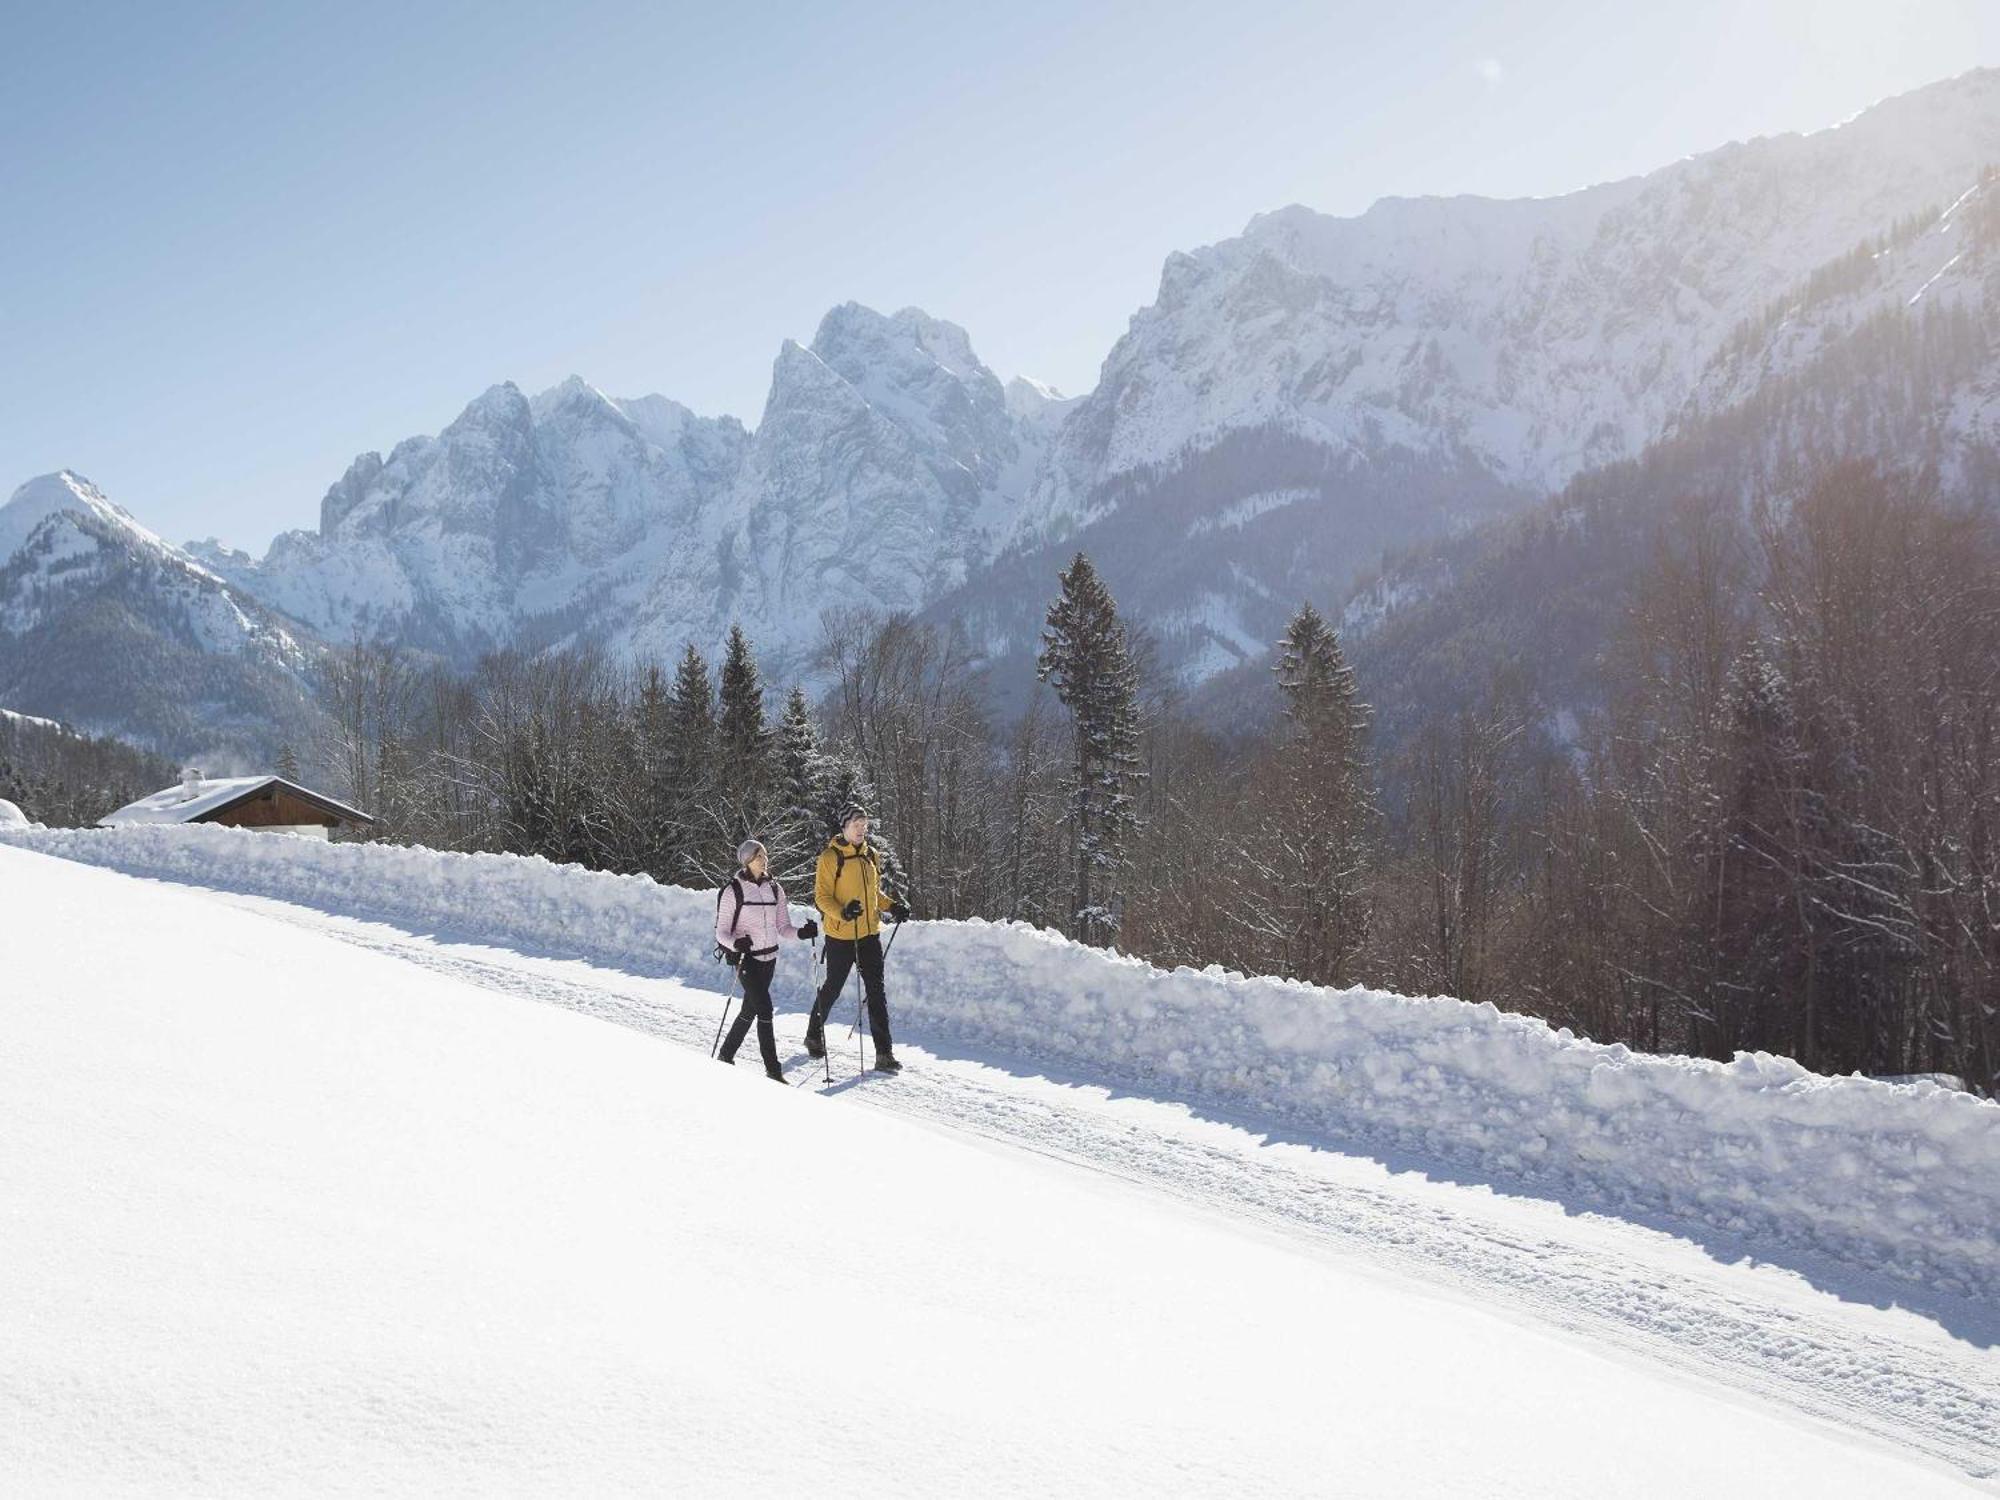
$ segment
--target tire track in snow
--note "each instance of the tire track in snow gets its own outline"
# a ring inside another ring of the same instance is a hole
[[[1476,1212],[1480,1196],[1465,1188],[1407,1189],[1385,1172],[1380,1187],[1313,1169],[1342,1158],[1304,1146],[1271,1147],[1246,1129],[1194,1124],[1181,1106],[1111,1096],[1103,1089],[1016,1077],[988,1064],[931,1057],[893,1081],[861,1088],[837,1021],[830,1026],[835,1078],[829,1093],[940,1128],[1039,1153],[1173,1196],[1212,1214],[1257,1225],[1323,1253],[1330,1249],[1396,1277],[1666,1364],[1688,1376],[1748,1392],[1822,1421],[1925,1453],[1980,1481],[2000,1478],[2000,1350],[1884,1338],[1803,1305],[1785,1305],[1729,1266],[1695,1276],[1661,1265],[1645,1243],[1652,1232],[1598,1221],[1591,1236],[1562,1239]],[[456,977],[480,988],[556,1006],[706,1052],[724,995],[566,960],[532,957],[490,947],[447,945],[392,927],[260,897],[190,887],[267,916]],[[788,1071],[806,1066],[798,1016],[778,1016]],[[1637,1235],[1642,1249],[1587,1240]]]

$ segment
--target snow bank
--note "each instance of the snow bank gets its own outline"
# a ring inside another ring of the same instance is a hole
[[[970,1043],[1022,1058],[1056,1060],[1091,1078],[1408,1155],[1420,1164],[1556,1193],[1576,1207],[1629,1215],[1660,1214],[1745,1244],[1790,1243],[1924,1284],[1980,1296],[2000,1295],[2000,1106],[1943,1088],[1815,1076],[1788,1059],[1746,1053],[1730,1063],[1647,1055],[1575,1039],[1539,1021],[1456,1000],[1328,989],[1211,971],[1165,971],[1025,927],[974,921],[914,923],[896,940],[890,987],[901,1035],[923,1043]],[[711,962],[713,896],[531,859],[377,845],[317,844],[200,826],[103,830],[0,829],[6,842],[109,868],[275,897],[458,939],[601,962],[722,987]],[[806,969],[795,958],[779,972],[778,1000],[803,1008]]]
[[[766,1496],[914,1500],[956,1495],[1537,1497],[1546,1500],[1796,1494],[1820,1500],[1948,1500],[1964,1480],[1905,1447],[1840,1439],[1818,1423],[1555,1330],[1541,1330],[1062,1160],[786,1089],[667,1044],[178,890],[0,848],[0,908],[32,938],[7,947],[0,1051],[0,1491],[25,1496]]]

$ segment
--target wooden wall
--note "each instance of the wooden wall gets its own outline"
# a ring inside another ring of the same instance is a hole
[[[246,828],[284,827],[314,825],[325,827],[338,826],[341,820],[281,789],[271,788],[248,801],[234,806],[199,821]]]

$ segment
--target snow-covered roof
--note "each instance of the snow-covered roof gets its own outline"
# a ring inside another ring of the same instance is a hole
[[[364,824],[374,822],[367,813],[272,774],[245,777],[205,778],[193,783],[180,782],[116,810],[99,821],[102,827],[191,823],[255,795],[275,785],[336,815]]]

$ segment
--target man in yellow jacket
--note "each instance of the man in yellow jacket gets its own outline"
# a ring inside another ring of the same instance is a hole
[[[811,1012],[806,1039],[807,1052],[816,1059],[825,1056],[824,1023],[855,965],[861,969],[870,1030],[875,1041],[875,1070],[894,1075],[902,1069],[894,1056],[883,981],[883,946],[880,934],[882,913],[898,924],[908,917],[908,906],[883,889],[877,853],[868,841],[869,813],[857,804],[843,812],[840,829],[819,855],[815,876],[815,903],[821,915],[826,975]]]

